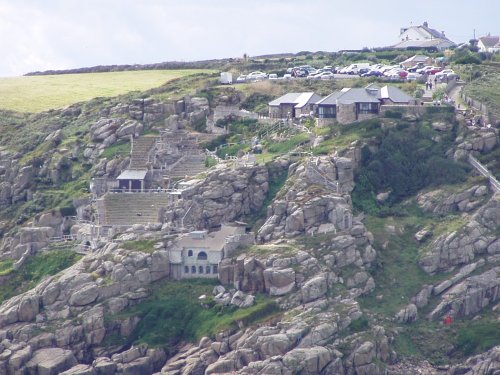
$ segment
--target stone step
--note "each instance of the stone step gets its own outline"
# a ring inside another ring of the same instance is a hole
[[[170,203],[170,195],[162,193],[111,193],[104,196],[102,200],[104,204],[102,208],[104,217],[103,225],[128,225],[154,223],[158,223],[158,212],[161,207],[168,208]]]

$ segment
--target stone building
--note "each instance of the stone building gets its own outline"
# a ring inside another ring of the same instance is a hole
[[[334,92],[316,103],[316,111],[318,119],[334,119],[338,122],[344,124],[376,117],[379,116],[381,105],[413,105],[417,102],[415,99],[398,88],[394,86],[388,86],[378,87],[377,85],[371,84],[364,88],[345,88],[339,91]]]
[[[303,115],[308,115],[314,111],[314,106],[317,101],[321,100],[321,97],[313,92],[305,92],[303,93],[288,93],[274,100],[269,103],[269,117],[274,118],[297,118]]]
[[[200,231],[193,231],[177,240],[170,251],[170,259],[171,275],[173,279],[190,278],[217,278],[219,264],[224,257],[228,256],[240,245],[247,245],[255,243],[253,234],[245,234],[245,226],[239,225],[231,225],[223,224],[219,231],[214,232]]]

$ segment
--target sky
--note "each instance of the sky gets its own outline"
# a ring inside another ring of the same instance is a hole
[[[340,0],[143,0],[0,0],[0,77],[16,76],[35,71],[76,68],[99,65],[153,63],[167,61],[190,61],[232,57],[255,56],[264,54],[307,51],[333,51],[386,46],[397,43],[400,28],[428,22],[429,27],[445,32],[448,38],[458,43],[472,39],[475,31],[477,37],[488,34],[500,36],[500,0]]]

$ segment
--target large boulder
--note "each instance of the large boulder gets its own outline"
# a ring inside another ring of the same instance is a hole
[[[328,289],[327,276],[326,274],[321,274],[311,279],[304,284],[301,289],[301,299],[303,303],[307,303],[322,297],[326,294]]]
[[[264,277],[266,291],[271,295],[278,296],[284,295],[292,291],[295,286],[295,271],[291,268],[282,269],[272,268],[266,268],[263,273]]]
[[[61,373],[76,365],[77,363],[76,359],[71,351],[60,348],[44,348],[36,351],[31,359],[26,366],[31,372],[40,375],[56,375]]]
[[[332,355],[330,351],[324,347],[316,346],[317,347],[293,349],[283,356],[283,364],[289,369],[295,373],[298,373],[306,375],[312,375],[321,373],[321,372],[332,359]]]

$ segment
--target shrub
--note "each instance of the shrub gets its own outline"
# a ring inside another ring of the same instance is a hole
[[[500,331],[500,322],[472,322],[469,326],[461,328],[458,333],[457,340],[457,350],[461,351],[465,356],[469,356],[475,354],[483,352],[500,343],[500,337],[498,334]]]

